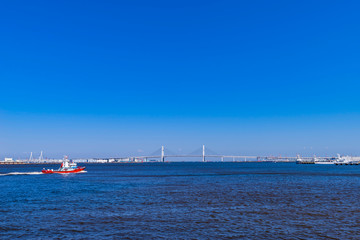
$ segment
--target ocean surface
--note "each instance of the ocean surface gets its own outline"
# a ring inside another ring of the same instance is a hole
[[[39,174],[42,168],[58,168],[58,165],[0,165],[0,239],[183,239],[360,239],[360,166],[310,165],[298,165],[294,163],[139,163],[137,164],[85,164],[87,173],[62,175],[56,174]]]

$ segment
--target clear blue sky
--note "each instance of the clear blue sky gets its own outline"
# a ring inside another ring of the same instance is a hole
[[[0,156],[26,157],[30,151],[37,152],[43,149],[48,157],[57,157],[67,154],[73,157],[88,156],[118,156],[140,153],[151,153],[163,144],[174,151],[190,152],[204,144],[216,152],[254,154],[360,154],[360,102],[359,98],[360,76],[360,3],[356,1],[138,1],[29,1],[6,0],[0,3],[0,141]]]

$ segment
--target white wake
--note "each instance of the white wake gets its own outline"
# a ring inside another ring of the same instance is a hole
[[[11,172],[9,173],[4,173],[0,174],[0,176],[4,176],[17,175],[39,175],[44,173],[40,172]]]

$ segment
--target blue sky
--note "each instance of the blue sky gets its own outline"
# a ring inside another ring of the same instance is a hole
[[[141,153],[151,153],[163,144],[175,151],[190,152],[204,144],[218,153],[275,154],[359,154],[359,126],[360,114],[358,93],[360,72],[360,16],[358,12],[360,4],[356,1],[233,1],[19,1],[1,1],[0,15],[0,86],[0,156],[26,157],[30,151],[37,152],[43,149],[48,157],[57,157],[67,154],[71,156],[118,156]]]

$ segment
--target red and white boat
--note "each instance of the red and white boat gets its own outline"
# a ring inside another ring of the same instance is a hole
[[[60,167],[58,170],[48,169],[44,169],[43,168],[42,173],[47,174],[57,173],[61,174],[72,173],[77,173],[81,172],[85,170],[85,167],[78,167],[76,163],[70,163],[66,156]]]

